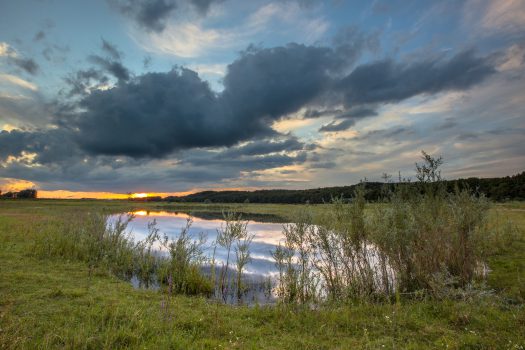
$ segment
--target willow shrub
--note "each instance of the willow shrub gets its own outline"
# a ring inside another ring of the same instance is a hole
[[[401,294],[438,297],[465,295],[458,290],[472,290],[474,285],[485,277],[487,257],[511,242],[514,230],[510,224],[491,225],[487,217],[490,204],[485,197],[466,188],[449,193],[441,179],[440,167],[442,158],[435,159],[423,152],[423,164],[416,164],[417,183],[409,184],[385,185],[382,202],[369,208],[365,200],[366,183],[358,186],[352,199],[334,198],[329,209],[320,219],[320,225],[314,226],[308,214],[300,213],[295,223],[284,227],[285,241],[273,253],[279,272],[277,294],[282,302],[306,303],[315,300],[331,300],[340,301],[388,299]]]

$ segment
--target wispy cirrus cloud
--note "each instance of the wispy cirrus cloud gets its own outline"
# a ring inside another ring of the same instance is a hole
[[[260,7],[250,14],[240,24],[228,25],[212,25],[204,18],[188,20],[180,19],[167,23],[163,31],[146,33],[134,29],[130,30],[132,38],[144,49],[149,52],[175,56],[185,58],[197,57],[216,52],[222,52],[241,49],[253,42],[257,42],[257,36],[262,35],[259,39],[263,41],[272,36],[280,38],[285,41],[301,36],[303,41],[309,43],[314,42],[322,37],[327,32],[329,25],[325,19],[314,14],[305,18],[303,10],[296,2],[284,2],[282,3],[271,3]],[[227,13],[224,20],[228,22]],[[218,18],[213,18],[215,24]]]

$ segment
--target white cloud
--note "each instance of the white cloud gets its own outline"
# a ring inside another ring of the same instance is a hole
[[[16,76],[8,74],[0,74],[0,81],[8,82],[8,83],[19,86],[20,87],[34,91],[38,91],[38,87],[34,84]]]
[[[492,35],[497,33],[506,34],[523,33],[525,26],[525,0],[495,0],[491,1],[481,0],[470,0],[465,3],[464,12],[464,19],[468,27],[475,29],[474,34],[480,36]]]
[[[490,1],[490,5],[488,6],[487,11],[482,21],[484,27],[506,32],[518,30],[523,30],[525,26],[525,0],[501,0],[499,1]]]
[[[227,64],[192,64],[187,67],[199,73],[199,75],[206,74],[214,75],[219,76],[223,76],[226,74]]]
[[[497,67],[499,71],[518,70],[523,68],[525,60],[525,46],[513,45],[507,49],[505,55],[500,63]]]
[[[8,44],[4,42],[0,42],[0,57],[4,56],[5,57],[17,57],[17,54],[15,50],[11,48]]]
[[[259,34],[262,41],[269,38],[277,40],[281,38],[286,42],[300,38],[306,43],[311,43],[321,38],[328,29],[329,25],[323,18],[312,15],[305,15],[300,6],[293,2],[287,3],[274,2],[260,7],[250,14],[238,25],[229,26],[225,25],[217,26],[220,20],[216,17],[224,16],[220,19],[226,24],[232,22],[227,12],[217,12],[209,22],[205,19],[191,21],[180,18],[173,22],[167,24],[165,30],[160,33],[152,32],[145,32],[137,28],[132,29],[130,34],[135,41],[145,50],[152,53],[171,55],[184,58],[190,58],[201,57],[207,54],[245,48],[248,44],[259,41]],[[211,20],[213,25],[208,24]]]
[[[145,35],[140,35],[135,37],[137,41],[146,51],[171,55],[186,58],[196,57],[202,55],[205,50],[221,47],[225,48],[230,46],[232,42],[229,38],[231,34],[216,30],[203,28],[201,25],[192,23],[184,23],[182,24],[168,24],[165,30],[161,33],[152,33]]]

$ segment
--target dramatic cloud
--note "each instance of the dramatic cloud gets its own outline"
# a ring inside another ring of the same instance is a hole
[[[430,94],[448,90],[461,90],[466,89],[478,83],[495,71],[493,64],[489,58],[475,56],[473,50],[459,53],[447,61],[442,59],[428,59],[420,62],[404,63],[397,63],[391,60],[386,60],[363,65],[357,68],[348,76],[341,81],[339,86],[345,95],[345,104],[350,105],[372,103],[384,103],[397,102],[419,94]]]
[[[427,94],[450,90],[465,89],[481,81],[494,71],[487,58],[476,57],[472,51],[460,53],[448,60],[424,60],[420,62],[402,63],[384,61],[358,66],[346,77],[338,79],[336,74],[342,70],[345,57],[339,47],[333,48],[290,44],[284,47],[265,49],[250,48],[228,67],[222,93],[216,93],[195,72],[185,68],[175,69],[167,73],[149,73],[131,80],[127,69],[119,70],[120,63],[97,56],[91,56],[91,60],[119,79],[119,84],[108,90],[93,90],[80,101],[80,108],[85,111],[72,117],[72,122],[77,131],[75,136],[82,148],[91,154],[120,155],[135,157],[162,157],[176,150],[204,147],[232,146],[238,142],[277,134],[270,126],[273,122],[312,103],[321,104],[339,100],[349,107],[335,116],[336,120],[322,127],[322,132],[346,130],[360,119],[375,115],[374,105],[399,101],[420,94]],[[95,71],[85,71],[69,78],[75,92],[86,91],[90,79],[102,79]],[[351,55],[347,67],[351,66],[355,58]],[[110,63],[119,63],[116,67]]]
[[[195,72],[185,69],[163,73],[148,73],[129,83],[121,84],[114,88],[106,91],[95,91],[84,99],[80,105],[87,111],[78,116],[77,125],[79,129],[78,139],[83,148],[94,154],[103,154],[139,156],[162,156],[178,148],[186,148],[222,145],[230,145],[239,140],[237,134],[242,133],[242,125],[236,125],[232,119],[232,114],[221,106],[216,95],[210,89],[207,83],[200,80]]]

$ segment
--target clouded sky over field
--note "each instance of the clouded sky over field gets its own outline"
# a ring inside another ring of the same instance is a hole
[[[23,0],[0,2],[0,189],[35,186],[49,195],[89,196],[83,192],[157,192],[168,193],[207,189],[238,188],[305,188],[352,184],[365,177],[377,181],[384,172],[411,176],[421,149],[445,158],[444,174],[446,178],[513,175],[525,169],[525,0],[489,1],[415,1],[215,0],[101,0],[95,1]]]

